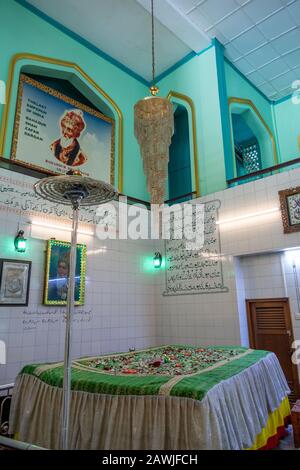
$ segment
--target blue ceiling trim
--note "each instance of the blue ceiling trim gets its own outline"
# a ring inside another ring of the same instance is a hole
[[[30,11],[56,28],[90,50],[95,53],[99,56],[140,82],[144,85],[149,86],[150,82],[145,79],[106,53],[85,39],[81,36],[71,30],[52,18],[44,13],[40,10],[32,5],[26,0],[13,0],[17,3]]]
[[[156,81],[157,83],[183,65],[192,59],[201,55],[206,52],[213,47],[213,43],[209,45],[209,46],[197,53],[193,51],[188,54],[181,59],[162,73],[157,77],[156,76]]]

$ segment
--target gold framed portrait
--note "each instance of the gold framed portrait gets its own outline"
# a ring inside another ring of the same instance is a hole
[[[66,305],[67,303],[68,284],[69,274],[69,264],[71,243],[52,239],[48,240],[46,256],[45,281],[43,304],[48,305]],[[83,305],[85,298],[85,285],[86,263],[86,245],[77,243],[75,279],[75,291],[74,295],[75,305]]]
[[[11,159],[26,167],[42,171],[50,175],[65,174],[70,170],[79,170],[82,174],[114,185],[115,161],[114,143],[115,139],[115,121],[89,106],[69,97],[50,87],[24,74],[20,74],[19,84],[11,154]]]

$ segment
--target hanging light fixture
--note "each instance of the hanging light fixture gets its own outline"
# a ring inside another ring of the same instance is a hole
[[[167,175],[169,156],[169,148],[174,130],[174,123],[173,106],[169,100],[156,96],[159,90],[155,83],[155,52],[154,29],[154,0],[151,0],[152,36],[152,85],[150,89],[151,96],[145,98],[137,102],[134,108],[134,123],[135,135],[140,146],[144,169],[147,180],[147,188],[150,195],[152,204],[162,204],[164,200],[165,187]]]

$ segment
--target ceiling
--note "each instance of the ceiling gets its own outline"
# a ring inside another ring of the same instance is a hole
[[[156,32],[156,75],[162,73],[191,52],[199,52],[210,44],[212,38],[216,37],[225,47],[225,55],[245,76],[271,100],[277,100],[292,93],[291,85],[295,80],[300,79],[300,0],[155,0]],[[150,0],[80,0],[28,0],[27,2],[104,52],[148,81],[151,79],[151,43]]]

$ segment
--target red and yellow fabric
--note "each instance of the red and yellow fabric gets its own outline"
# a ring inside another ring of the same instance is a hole
[[[285,427],[290,423],[290,419],[291,413],[288,397],[286,397],[279,406],[274,412],[269,414],[266,426],[262,429],[261,433],[257,436],[253,445],[249,450],[269,450],[275,448],[278,444],[280,439],[286,435],[286,431]]]

